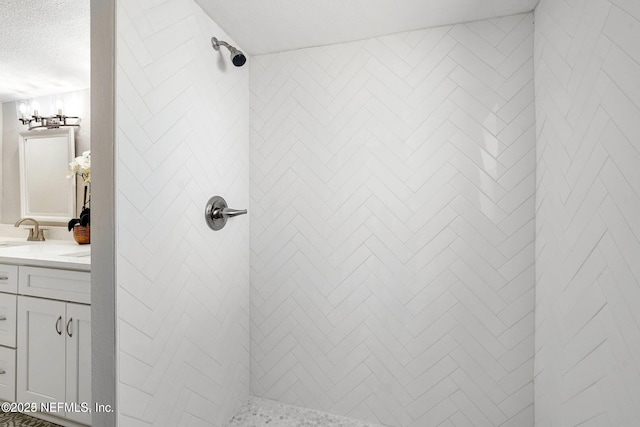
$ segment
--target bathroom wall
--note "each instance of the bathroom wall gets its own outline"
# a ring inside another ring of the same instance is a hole
[[[0,131],[0,164],[2,164],[3,152],[3,135],[4,131]],[[4,109],[0,110],[0,130],[4,129],[4,115],[3,110]],[[3,203],[3,191],[0,191],[0,207]],[[1,172],[0,175],[0,190],[3,186],[3,178]],[[0,223],[2,223],[2,213],[0,208]]]
[[[7,102],[2,104],[3,127],[1,127],[3,136],[2,153],[2,190],[1,223],[12,224],[20,219],[19,144],[19,133],[27,130],[28,126],[23,126],[18,120],[17,102]],[[75,130],[76,155],[80,156],[83,151],[90,150],[91,144],[90,139],[91,129],[90,106],[90,89],[76,91],[34,98],[41,106],[40,115],[52,115],[57,112],[56,101],[60,99],[63,103],[64,113],[73,116],[81,117],[81,126]],[[82,206],[82,196],[79,195],[78,207]]]
[[[542,426],[587,425],[608,426],[637,425],[640,418],[640,262],[640,144],[640,84],[640,2],[632,0],[592,0],[572,1],[542,0],[536,10],[535,49],[535,74],[537,123],[536,314],[535,407],[536,424]]]
[[[258,396],[394,426],[458,425],[533,426],[535,128],[533,76],[533,14],[523,15],[399,34],[356,42],[260,56],[251,59],[251,392]]]
[[[230,220],[226,228],[218,232],[208,229],[204,219],[205,204],[212,195],[223,195],[233,208],[246,208],[249,202],[249,106],[248,67],[234,68],[224,50],[221,54],[211,49],[211,36],[233,41],[190,0],[172,0],[157,2],[134,2],[119,0],[117,4],[117,49],[116,238],[118,405],[120,426],[224,426],[249,395],[249,221],[247,215]]]

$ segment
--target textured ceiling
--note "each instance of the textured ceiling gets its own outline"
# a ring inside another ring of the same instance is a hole
[[[13,0],[0,0],[0,102],[24,99],[87,88],[90,86],[90,21],[88,0],[41,0],[35,1]]]
[[[430,27],[510,15],[533,10],[539,0],[233,0],[196,0],[212,19],[228,33],[241,48],[252,54],[261,54],[363,39],[377,36]]]
[[[211,17],[249,54],[259,54],[350,41],[411,30],[531,11],[539,0],[233,0],[196,0]],[[0,0],[0,102],[18,100],[87,88],[90,84],[89,0],[42,0],[38,1]]]

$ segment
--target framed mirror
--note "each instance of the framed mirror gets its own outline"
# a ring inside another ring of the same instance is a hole
[[[75,157],[74,128],[59,128],[25,132],[20,133],[19,147],[20,173],[21,217],[30,217],[42,222],[65,223],[75,216],[76,208],[76,200],[75,177],[67,178],[69,164]]]

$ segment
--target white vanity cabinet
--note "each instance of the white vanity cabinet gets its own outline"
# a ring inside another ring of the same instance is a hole
[[[0,264],[0,400],[15,401],[16,361],[16,316],[17,296],[18,268],[17,266]]]
[[[66,426],[91,425],[91,413],[81,410],[83,406],[88,409],[91,404],[91,334],[90,275],[89,271],[80,271],[32,266],[0,264],[0,400],[26,403],[47,404],[63,404],[48,413],[29,414]],[[67,410],[70,405],[76,406],[77,410]]]
[[[16,401],[23,402],[52,403],[61,402],[76,404],[79,409],[82,404],[91,402],[90,389],[90,356],[91,352],[90,339],[90,307],[86,305],[24,296],[18,296],[18,362],[16,392]],[[91,420],[90,414],[79,411],[68,412],[56,411],[55,415],[64,417],[89,424]]]

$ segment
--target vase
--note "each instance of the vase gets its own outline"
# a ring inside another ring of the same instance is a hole
[[[90,244],[90,226],[75,225],[73,228],[73,234],[75,241],[79,244]]]

